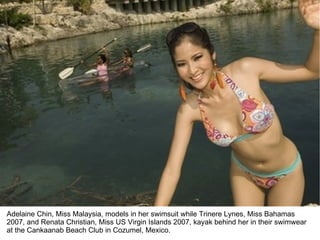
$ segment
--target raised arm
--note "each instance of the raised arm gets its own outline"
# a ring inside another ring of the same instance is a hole
[[[183,104],[178,111],[175,125],[175,129],[170,151],[169,156],[161,177],[155,201],[154,206],[167,206],[170,204],[178,183],[183,163],[187,149],[191,137],[193,126],[193,124],[189,116],[186,104]]]
[[[318,77],[319,75],[319,40],[320,18],[320,2],[316,0],[299,0],[299,9],[302,17],[307,25],[315,30],[313,44],[309,57],[305,64],[306,68],[307,68],[312,72],[318,73]]]
[[[319,32],[320,24],[319,20],[320,12],[320,2],[316,1],[306,0],[299,0],[299,8],[301,15],[305,22],[308,26],[314,29],[314,35],[311,48],[309,54],[307,58],[302,64],[298,65],[294,65],[284,64],[276,62],[263,59],[253,58],[245,58],[240,61],[236,62],[237,67],[244,70],[248,74],[253,74],[260,79],[272,82],[280,82],[278,83],[291,82],[313,80],[319,79]]]

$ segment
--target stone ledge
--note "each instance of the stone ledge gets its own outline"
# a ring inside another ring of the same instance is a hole
[[[256,0],[223,0],[201,7],[192,8],[185,12],[170,12],[146,14],[129,13],[125,13],[117,11],[112,8],[102,0],[95,0],[92,5],[93,15],[86,15],[76,12],[62,4],[58,4],[54,6],[51,14],[42,14],[38,12],[36,15],[36,25],[33,27],[25,27],[19,31],[11,27],[0,26],[0,45],[6,46],[6,37],[9,36],[11,41],[11,47],[16,48],[28,46],[44,41],[50,41],[98,32],[112,30],[136,25],[151,24],[167,22],[187,20],[216,17],[224,15],[235,15],[259,12],[263,11]],[[273,9],[283,9],[296,7],[296,1],[292,4],[292,0],[268,0]],[[24,4],[23,7],[24,12],[29,12],[31,7]],[[222,11],[222,6],[228,6],[228,12]]]

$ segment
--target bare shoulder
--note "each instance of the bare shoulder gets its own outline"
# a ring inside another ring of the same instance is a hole
[[[259,74],[259,70],[264,66],[265,62],[266,64],[265,60],[253,57],[243,57],[227,65],[226,68],[235,73],[239,73],[252,74],[258,75]]]
[[[260,87],[260,80],[259,82],[261,71],[259,70],[260,68],[259,64],[261,60],[261,59],[256,58],[252,57],[245,57],[237,60],[227,65],[221,69],[224,73],[228,75],[239,87],[255,92],[254,88],[255,89],[259,89]]]

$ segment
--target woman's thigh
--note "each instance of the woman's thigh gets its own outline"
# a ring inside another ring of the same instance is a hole
[[[269,206],[300,206],[302,202],[304,191],[305,182],[302,163],[301,162],[297,168],[294,171],[283,177],[279,179],[278,183],[269,190],[268,197],[267,201]]]
[[[265,202],[265,191],[256,185],[251,179],[248,174],[241,169],[232,161],[231,160],[230,176],[231,188],[233,196],[234,205],[239,206],[263,206]]]

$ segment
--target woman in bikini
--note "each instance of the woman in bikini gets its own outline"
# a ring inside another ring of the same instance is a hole
[[[166,41],[176,70],[181,80],[180,94],[183,100],[177,112],[175,129],[169,156],[161,177],[155,201],[156,206],[169,205],[171,201],[178,183],[183,163],[192,132],[194,122],[202,121],[210,141],[222,147],[231,146],[231,156],[230,179],[234,204],[240,206],[251,205],[249,206],[278,205],[294,206],[301,205],[304,191],[304,175],[301,157],[295,144],[283,134],[280,122],[273,106],[260,86],[260,80],[285,83],[289,82],[313,80],[319,79],[319,13],[320,3],[316,1],[300,0],[299,7],[301,14],[307,25],[315,30],[313,44],[306,62],[302,65],[286,65],[259,58],[248,57],[242,58],[220,68],[216,67],[216,54],[209,38],[207,31],[194,23],[186,23],[170,31],[167,35]],[[189,88],[188,94],[184,88]]]
[[[134,61],[132,51],[128,48],[127,47],[124,51],[123,62],[123,71],[125,71],[133,68],[134,66]]]
[[[134,62],[133,55],[132,51],[128,48],[125,48],[124,53],[123,51],[123,56],[119,59],[112,63],[112,66],[115,67],[116,67],[114,71],[121,73],[129,70],[133,68],[134,66]]]

